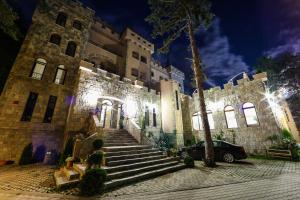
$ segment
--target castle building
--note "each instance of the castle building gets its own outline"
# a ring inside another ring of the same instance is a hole
[[[110,26],[94,15],[94,11],[77,1],[71,1],[67,4],[57,0],[49,1],[49,7],[38,6],[33,15],[31,25],[10,73],[3,91],[0,97],[0,160],[19,160],[25,146],[32,143],[35,152],[39,147],[44,147],[44,153],[51,150],[61,151],[63,145],[67,138],[78,133],[91,134],[95,132],[113,129],[125,129],[140,143],[146,143],[145,133],[158,137],[161,131],[176,136],[175,146],[182,146],[187,139],[192,139],[193,135],[199,139],[203,138],[197,95],[190,96],[184,95],[184,73],[173,66],[163,67],[151,58],[154,51],[154,44],[148,41],[130,28],[126,28],[122,33],[118,33]],[[224,89],[216,88],[205,91],[205,96],[208,103],[208,116],[213,135],[218,134],[221,130],[225,132],[225,136],[246,147],[248,152],[261,151],[269,145],[264,139],[270,135],[278,132],[281,127],[277,122],[278,118],[269,106],[270,102],[264,99],[266,89],[264,83],[267,74],[256,74],[253,80],[245,79],[239,80],[237,86],[228,83]],[[292,119],[284,125],[289,127],[293,125]],[[288,121],[285,117],[279,121]],[[295,135],[299,134],[293,129]]]

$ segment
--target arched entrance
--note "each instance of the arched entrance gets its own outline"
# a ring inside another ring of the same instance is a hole
[[[100,97],[98,100],[96,111],[100,124],[101,127],[105,128],[122,129],[123,127],[124,114],[123,107],[124,102],[122,100],[112,97]]]

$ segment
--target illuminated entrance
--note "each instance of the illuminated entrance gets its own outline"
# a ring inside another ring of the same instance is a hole
[[[124,116],[123,105],[123,101],[112,97],[102,97],[98,99],[98,101],[96,109],[96,113],[98,117],[100,124],[101,127],[106,128],[122,129],[123,127]]]

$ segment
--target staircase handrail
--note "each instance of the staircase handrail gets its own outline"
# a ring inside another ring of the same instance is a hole
[[[139,144],[151,144],[141,127],[131,118],[125,118],[125,124],[124,128],[137,140]]]

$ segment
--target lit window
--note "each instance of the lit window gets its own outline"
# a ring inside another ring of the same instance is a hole
[[[193,129],[196,130],[203,130],[203,126],[201,117],[200,112],[198,112],[194,114],[193,115],[192,119],[193,123]],[[209,111],[208,109],[207,114],[208,120],[210,128],[211,129],[215,129],[215,126],[213,118],[212,111]]]
[[[62,84],[63,86],[65,78],[66,74],[66,70],[65,70],[63,65],[59,65],[61,66],[58,66],[56,73],[56,74],[54,82],[57,84]]]
[[[53,34],[52,36],[51,34],[50,41],[52,43],[58,45],[60,45],[61,41],[61,37],[59,35],[55,34]]]
[[[200,112],[193,114],[192,120],[193,124],[193,129],[199,131],[199,130],[203,130],[202,122],[201,119]]]
[[[64,13],[59,13],[56,20],[56,24],[57,24],[64,27],[66,24],[67,19],[67,15]]]
[[[215,124],[214,123],[212,111],[208,110],[207,113],[208,120],[210,128],[211,129],[215,129]]]
[[[46,63],[47,65],[46,60],[40,58],[38,59],[37,59],[34,66],[30,77],[35,78],[33,79],[41,80],[45,69]]]
[[[139,59],[139,53],[134,51],[132,53],[132,57],[136,59]]]
[[[227,127],[230,128],[236,128],[238,127],[235,115],[234,108],[231,106],[226,106],[224,109],[225,116],[227,124]]]
[[[78,30],[82,30],[82,25],[80,21],[76,20],[73,22],[73,27]]]
[[[248,126],[255,125],[259,124],[256,112],[255,107],[252,103],[245,103],[242,108],[243,108],[244,113],[246,121],[246,122]]]
[[[147,58],[143,56],[141,56],[141,62],[146,63],[147,63]]]
[[[73,57],[75,56],[77,46],[75,42],[72,41],[68,43],[67,48],[65,54]]]
[[[137,77],[138,77],[139,73],[139,70],[135,68],[132,68],[131,71],[131,75]]]

